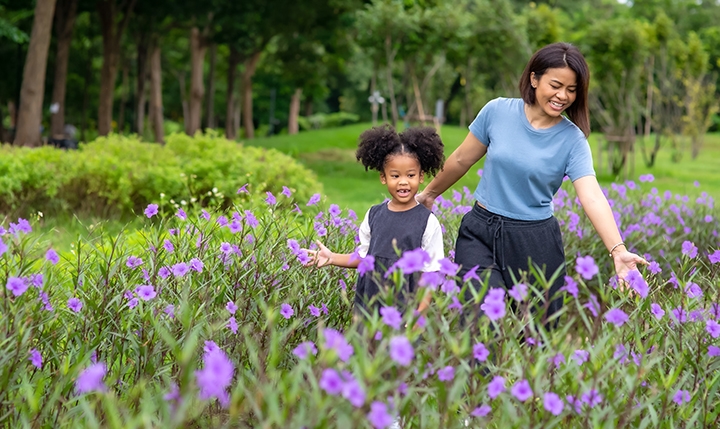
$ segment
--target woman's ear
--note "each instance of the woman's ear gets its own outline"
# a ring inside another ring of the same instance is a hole
[[[538,80],[534,72],[531,72],[530,77],[530,83],[532,87],[532,88],[536,89],[538,85]]]

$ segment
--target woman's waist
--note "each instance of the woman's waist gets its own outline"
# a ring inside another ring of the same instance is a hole
[[[554,215],[544,219],[534,220],[525,220],[517,219],[499,214],[494,213],[487,209],[484,205],[477,201],[473,207],[472,214],[491,223],[494,221],[502,221],[504,226],[509,227],[532,227],[541,225],[555,221]]]

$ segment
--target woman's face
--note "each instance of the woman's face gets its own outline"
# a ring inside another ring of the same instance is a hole
[[[575,72],[567,67],[562,68],[553,68],[547,69],[543,75],[538,79],[533,71],[531,74],[531,84],[535,89],[536,101],[536,105],[547,115],[554,118],[559,118],[563,112],[575,101],[577,88],[577,77]]]

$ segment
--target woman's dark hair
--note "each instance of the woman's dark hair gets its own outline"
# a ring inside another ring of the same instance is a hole
[[[442,168],[444,161],[444,146],[437,132],[432,127],[410,127],[398,135],[391,126],[383,126],[375,127],[362,133],[356,153],[356,158],[362,163],[366,170],[370,169],[382,172],[387,159],[390,155],[407,154],[416,157],[424,173],[433,175]]]
[[[520,79],[519,86],[521,96],[525,103],[533,106],[536,102],[535,90],[531,84],[532,73],[539,80],[547,69],[568,67],[575,72],[577,78],[576,99],[566,110],[568,117],[587,137],[590,133],[590,127],[588,105],[588,90],[590,74],[588,66],[582,54],[573,44],[560,42],[547,45],[536,52],[529,61]]]

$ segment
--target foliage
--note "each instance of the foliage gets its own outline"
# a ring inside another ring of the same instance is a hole
[[[306,117],[302,116],[297,119],[301,130],[306,130],[328,128],[332,128],[346,125],[356,123],[359,121],[359,116],[353,113],[342,112],[332,113],[327,114],[319,113]]]
[[[200,205],[218,204],[224,207],[239,199],[261,199],[266,197],[266,192],[281,193],[283,183],[293,183],[293,190],[299,197],[306,198],[322,189],[312,173],[290,158],[271,149],[241,146],[211,132],[190,137],[184,134],[168,135],[166,146],[144,143],[134,137],[112,135],[81,146],[79,151],[61,151],[48,146],[37,149],[3,146],[0,151],[0,212],[19,215],[40,211],[49,215],[63,211],[84,214],[116,217],[140,212],[148,203],[162,196],[166,203],[172,205]],[[237,189],[250,182],[254,184],[246,194],[237,195]]]
[[[613,288],[609,260],[585,220],[580,220],[576,198],[565,189],[554,202],[567,247],[568,273],[558,327],[548,333],[538,323],[533,290],[542,295],[547,283],[527,284],[529,294],[523,297],[521,286],[492,299],[461,293],[452,280],[457,269],[449,260],[443,277],[428,282],[421,294],[432,293],[433,304],[424,316],[413,314],[411,302],[400,321],[386,315],[352,318],[354,272],[339,268],[307,269],[298,260],[317,237],[335,251],[350,252],[355,247],[356,216],[318,207],[295,195],[277,195],[277,201],[297,202],[295,211],[272,202],[239,202],[227,211],[176,213],[169,208],[145,221],[147,226],[135,234],[115,237],[99,230],[94,237],[77,241],[73,250],[57,256],[25,220],[1,225],[0,240],[0,360],[0,414],[10,426],[105,427],[387,427],[396,415],[405,427],[462,427],[467,420],[472,427],[635,427],[716,426],[718,421],[719,262],[718,213],[710,196],[692,202],[650,188],[652,179],[644,175],[639,183],[614,184],[608,191],[626,242],[654,262],[643,274],[650,288],[646,297],[640,280],[631,281],[632,293]],[[444,239],[449,251],[462,215],[469,210],[468,189],[438,201],[436,211],[447,233]],[[481,303],[497,307],[496,316],[475,316]],[[391,296],[383,296],[383,307],[395,306]]]

